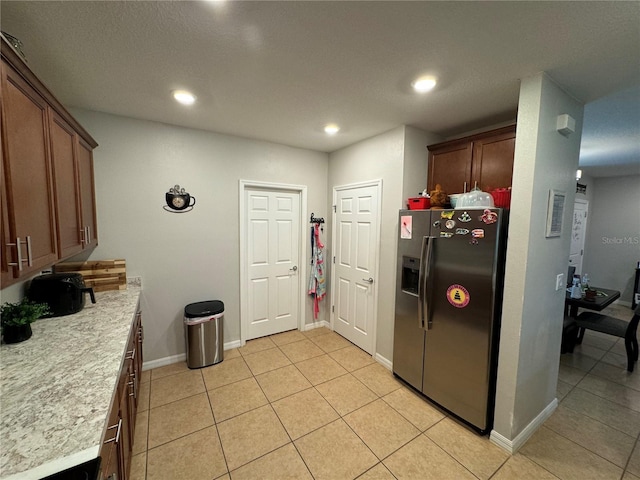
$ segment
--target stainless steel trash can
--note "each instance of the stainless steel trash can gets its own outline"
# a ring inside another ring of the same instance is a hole
[[[224,345],[223,325],[224,315],[224,305],[222,301],[215,300],[188,304],[184,310],[184,321],[186,348],[187,364],[189,368],[199,368],[209,366],[223,361]]]

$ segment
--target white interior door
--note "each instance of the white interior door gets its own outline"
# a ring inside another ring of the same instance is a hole
[[[570,251],[569,260],[569,265],[576,267],[575,274],[582,274],[582,268],[586,230],[588,211],[588,201],[580,199],[576,199],[574,205],[573,222],[572,226]]]
[[[246,309],[247,320],[244,338],[247,340],[298,328],[300,290],[299,271],[300,231],[300,192],[276,191],[265,189],[245,189],[246,233],[247,292]]]
[[[341,188],[334,191],[335,214],[334,219],[334,259],[332,279],[333,319],[333,327],[335,331],[370,354],[374,354],[375,319],[377,296],[376,282],[379,238],[380,182],[374,184]]]

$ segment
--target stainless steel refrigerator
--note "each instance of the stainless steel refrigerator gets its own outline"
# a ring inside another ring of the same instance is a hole
[[[493,208],[476,210],[401,210],[399,220],[398,257],[393,358],[393,372],[432,401],[460,418],[482,434],[486,433],[492,428],[502,298],[504,261],[506,246],[507,211]]]

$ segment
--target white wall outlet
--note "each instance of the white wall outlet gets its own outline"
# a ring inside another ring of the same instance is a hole
[[[564,273],[560,273],[562,274],[558,274],[556,278],[556,286],[555,290],[558,291],[562,289],[565,285]]]

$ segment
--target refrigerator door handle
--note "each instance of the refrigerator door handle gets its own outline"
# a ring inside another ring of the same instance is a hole
[[[425,288],[425,262],[427,247],[429,243],[429,238],[425,235],[422,240],[421,252],[420,259],[420,264],[418,282],[418,326],[420,329],[424,329],[424,310]]]
[[[422,308],[427,320],[427,330],[432,329],[432,313],[429,307],[431,298],[431,291],[433,282],[431,280],[433,249],[436,237],[424,237],[428,238],[426,256],[423,263],[425,272],[424,277],[424,283],[422,287],[423,293],[424,305]],[[423,329],[424,327],[424,315],[423,317]]]

